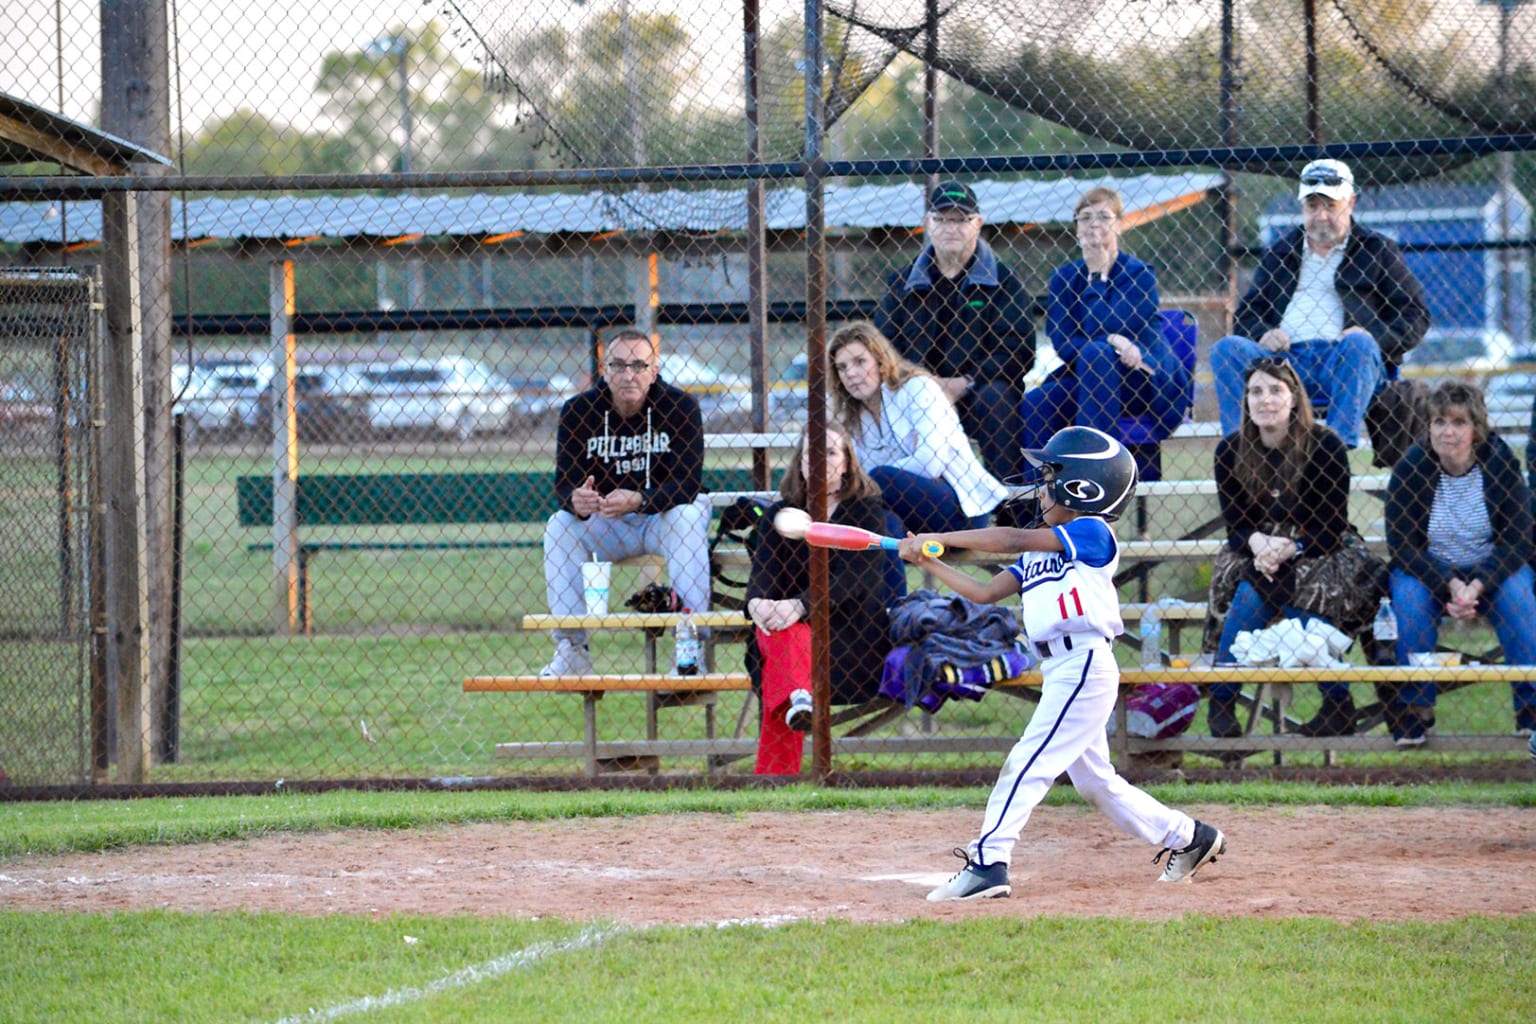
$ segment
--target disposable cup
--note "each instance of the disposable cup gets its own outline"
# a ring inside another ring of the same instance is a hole
[[[587,615],[604,615],[608,613],[612,562],[589,561],[582,564],[583,587]]]

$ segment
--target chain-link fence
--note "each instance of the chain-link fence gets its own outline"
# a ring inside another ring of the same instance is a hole
[[[1442,646],[1492,666],[1519,661],[1532,605],[1523,453],[1532,415],[1530,197],[1536,194],[1536,10],[1526,3],[1160,0],[826,3],[810,23],[799,4],[688,5],[661,0],[353,4],[65,3],[5,11],[0,55],[13,71],[0,119],[0,259],[26,282],[131,269],[137,303],[106,287],[102,323],[81,322],[69,343],[136,351],[140,442],[112,450],[111,415],[85,418],[83,354],[68,355],[28,288],[6,295],[0,426],[6,433],[6,690],[16,715],[0,732],[0,767],[13,782],[156,781],[489,776],[624,768],[751,773],[760,729],[798,750],[802,684],[826,683],[837,771],[991,769],[1030,718],[1029,686],[943,692],[943,657],[888,664],[887,605],[936,582],[880,553],[834,551],[824,581],[803,544],[761,531],[757,510],[779,500],[823,512],[824,447],[847,451],[875,481],[888,521],[867,494],[832,490],[832,521],[889,535],[1031,518],[1025,495],[1040,471],[1017,455],[1070,423],[1104,427],[1135,453],[1142,486],[1119,522],[1119,576],[1127,682],[1179,682],[1198,661],[1284,665],[1232,695],[1144,690],[1132,708],[1118,751],[1213,766],[1265,761],[1404,767],[1509,764],[1536,712],[1536,694],[1497,668],[1446,675],[1440,701],[1378,668]],[[82,523],[89,497],[131,517],[136,571],[115,575]],[[676,604],[703,605],[704,675],[670,678]],[[586,615],[579,564],[612,562],[609,613],[642,592],[647,620]],[[869,335],[839,364],[823,342],[862,320],[931,375],[910,380]],[[1244,375],[1278,328],[1294,341],[1289,371]],[[1274,430],[1265,400],[1315,410],[1316,432]],[[1029,645],[948,662],[1005,677]],[[101,593],[105,641],[92,656],[84,640],[92,589]],[[1435,414],[1474,439],[1470,457],[1427,433]],[[1373,642],[1380,597],[1393,598],[1400,641]],[[1340,628],[1332,633],[1271,624],[1287,606]],[[1011,561],[967,552],[955,560],[980,581]],[[137,393],[110,371],[102,392],[108,413]],[[90,425],[104,429],[102,478],[89,477]],[[111,729],[142,728],[147,772]],[[886,392],[858,379],[863,358],[880,364]]]
[[[99,547],[93,538],[89,497],[98,467],[93,435],[86,428],[97,391],[92,385],[100,358],[100,290],[92,276],[69,270],[7,270],[0,271],[0,366],[0,433],[4,440],[3,481],[5,503],[0,540],[0,605],[5,625],[0,660],[10,711],[0,723],[0,747],[7,751],[1,767],[13,782],[86,782],[93,764],[105,765],[105,748],[91,748],[93,713],[104,745],[108,719],[103,688],[93,688],[88,645],[96,622],[87,559]]]

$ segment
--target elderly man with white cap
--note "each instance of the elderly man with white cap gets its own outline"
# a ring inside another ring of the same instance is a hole
[[[1282,236],[1262,256],[1252,284],[1237,307],[1233,334],[1214,343],[1210,354],[1223,434],[1231,434],[1240,426],[1245,369],[1255,358],[1279,356],[1291,363],[1313,401],[1327,405],[1326,423],[1352,448],[1358,445],[1366,407],[1405,353],[1420,343],[1430,322],[1423,290],[1392,240],[1353,221],[1356,194],[1353,173],[1341,160],[1323,159],[1306,164],[1301,173],[1298,191],[1303,224]]]

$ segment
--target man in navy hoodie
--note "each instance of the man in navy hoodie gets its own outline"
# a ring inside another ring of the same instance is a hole
[[[647,333],[625,328],[610,339],[599,384],[565,402],[558,421],[555,490],[561,506],[548,521],[543,545],[548,604],[552,615],[582,615],[585,610],[580,564],[588,560],[611,561],[643,554],[660,554],[666,561],[670,580],[683,605],[697,612],[708,609],[710,586],[707,532],[711,510],[702,491],[703,433],[701,409],[695,397],[659,379],[656,348]],[[549,676],[592,674],[585,630],[555,629],[556,654],[540,675]]]

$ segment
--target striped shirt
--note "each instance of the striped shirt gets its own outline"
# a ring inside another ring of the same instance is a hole
[[[1460,476],[1452,476],[1442,472],[1439,476],[1430,512],[1428,527],[1428,553],[1456,569],[1470,567],[1490,557],[1493,547],[1493,533],[1485,496],[1483,472],[1479,466]]]

